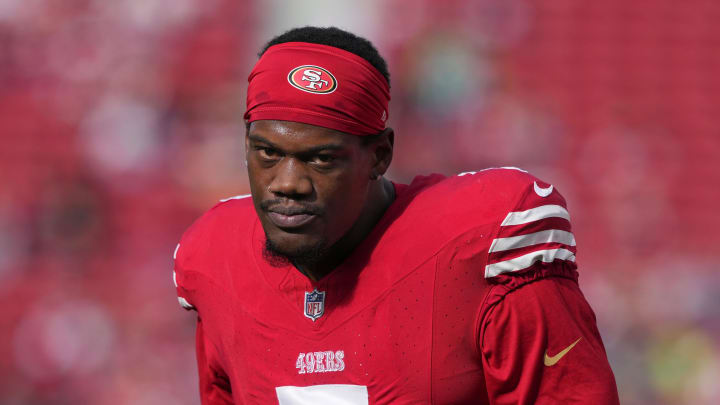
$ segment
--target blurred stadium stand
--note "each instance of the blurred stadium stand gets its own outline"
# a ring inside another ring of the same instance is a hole
[[[518,165],[553,183],[568,198],[578,242],[581,286],[594,307],[618,383],[623,405],[720,404],[720,250],[720,157],[720,2],[710,0],[500,1],[373,0],[365,2],[343,1],[121,0],[1,0],[0,5],[0,306],[0,403],[8,405],[63,404],[133,405],[198,403],[193,345],[194,317],[178,308],[171,277],[172,253],[183,230],[219,198],[249,192],[243,162],[245,81],[263,42],[282,30],[299,25],[338,25],[370,38],[388,58],[392,77],[391,125],[397,130],[396,155],[390,178],[403,182],[422,172],[454,173],[493,166]]]

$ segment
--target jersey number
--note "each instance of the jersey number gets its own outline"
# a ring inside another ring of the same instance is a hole
[[[312,405],[323,404],[346,405],[368,405],[369,401],[367,386],[340,384],[327,384],[302,387],[292,386],[283,386],[275,388],[279,403],[279,405]]]

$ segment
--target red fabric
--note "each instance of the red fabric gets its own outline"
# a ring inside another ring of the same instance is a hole
[[[298,42],[288,42],[270,47],[259,60],[248,78],[247,110],[244,117],[249,122],[260,120],[281,120],[299,122],[329,128],[356,135],[372,135],[382,131],[388,118],[389,86],[382,74],[364,59],[352,53],[330,46]]]
[[[231,405],[236,403],[233,401],[229,379],[218,365],[217,356],[213,349],[213,345],[206,342],[204,327],[201,318],[198,317],[197,321],[196,338],[196,349],[201,400],[202,405]]]
[[[614,405],[619,403],[615,382],[595,320],[595,315],[582,294],[574,276],[553,276],[539,279],[530,274],[515,276],[522,285],[511,290],[509,285],[498,285],[493,290],[503,290],[506,294],[501,301],[490,308],[483,321],[480,340],[485,380],[491,404],[583,404]],[[551,358],[550,365],[545,365],[546,355]]]
[[[547,185],[519,170],[493,169],[471,175],[418,177],[409,185],[396,185],[396,199],[370,234],[340,266],[318,282],[312,282],[290,265],[268,263],[262,253],[265,237],[250,197],[223,201],[195,223],[182,239],[175,264],[178,295],[195,307],[201,320],[198,349],[203,404],[222,404],[230,395],[235,404],[278,403],[280,387],[299,392],[304,388],[322,391],[337,384],[365,390],[365,403],[374,405],[433,404],[578,403],[616,403],[617,393],[592,313],[577,286],[575,264],[570,258],[531,262],[526,268],[486,278],[485,267],[506,259],[488,251],[500,249],[509,239],[524,242],[534,239],[538,258],[552,245],[520,225],[503,229],[509,213],[546,206],[564,206],[564,200],[557,190],[544,198],[537,195],[534,184]],[[305,295],[315,290],[325,294],[322,315],[312,321],[305,313]],[[554,356],[580,336],[582,340],[553,367],[543,366],[544,350]],[[567,219],[536,217],[531,229],[547,230],[555,224],[571,230]],[[328,393],[329,403],[343,395]]]

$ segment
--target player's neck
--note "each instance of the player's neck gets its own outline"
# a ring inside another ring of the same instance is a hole
[[[392,182],[382,177],[372,185],[368,203],[362,212],[358,220],[344,236],[328,249],[328,253],[318,261],[311,264],[293,263],[298,270],[312,281],[318,281],[330,273],[342,263],[369,234],[395,199],[395,191]]]

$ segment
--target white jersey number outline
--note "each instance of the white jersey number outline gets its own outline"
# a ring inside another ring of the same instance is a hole
[[[275,388],[279,403],[279,405],[313,405],[322,404],[345,405],[369,405],[369,399],[368,392],[366,386],[343,384],[328,384],[324,385],[316,385],[303,387],[291,386],[283,386]]]

